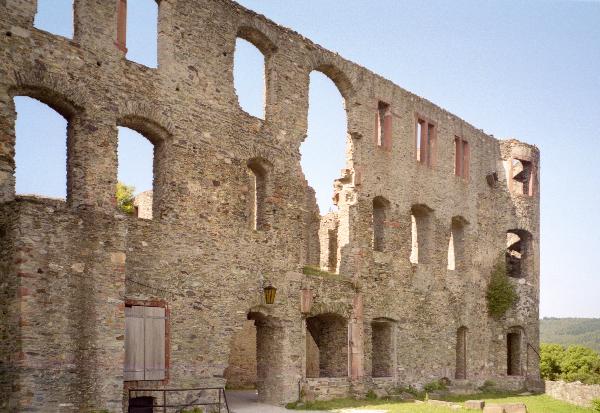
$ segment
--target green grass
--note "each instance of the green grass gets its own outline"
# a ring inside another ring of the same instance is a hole
[[[490,404],[515,403],[525,403],[529,413],[594,413],[595,409],[578,407],[568,403],[556,400],[546,395],[540,395],[522,396],[493,393],[482,393],[473,395],[449,396],[446,400],[462,404],[463,401],[474,399],[478,400],[481,399]],[[407,413],[411,412],[420,413],[448,413],[454,411],[444,407],[432,406],[425,403],[420,404],[416,404],[408,402],[399,402],[387,400],[367,400],[345,399],[336,399],[338,400],[309,402],[303,405],[297,406],[291,404],[285,407],[301,410],[333,410],[345,408],[373,409],[386,410],[390,413]],[[469,410],[461,410],[467,412]]]
[[[286,406],[289,409],[302,410],[323,410],[327,411],[348,408],[369,409],[388,410],[394,413],[416,412],[417,413],[442,413],[453,412],[453,410],[422,404],[417,404],[410,402],[392,402],[388,400],[360,400],[348,398],[338,399],[328,401],[323,401],[307,402],[298,406],[293,403],[291,403]]]

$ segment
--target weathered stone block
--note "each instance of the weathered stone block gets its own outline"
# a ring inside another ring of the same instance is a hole
[[[483,400],[469,400],[464,403],[464,407],[467,409],[482,410],[485,406],[485,401]]]
[[[492,404],[493,405],[488,405],[486,404],[483,410],[484,413],[504,413],[504,409],[502,405]]]
[[[504,412],[507,413],[527,413],[527,409],[525,404],[523,403],[513,403],[509,404],[503,404]]]

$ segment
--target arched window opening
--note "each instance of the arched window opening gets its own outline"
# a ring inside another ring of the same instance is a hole
[[[139,218],[152,219],[155,206],[153,186],[154,178],[154,145],[145,136],[134,130],[126,127],[118,127],[119,140],[118,145],[118,179],[119,183],[128,187],[124,195],[118,192],[123,188],[119,185],[117,189],[117,202],[122,212],[129,213]]]
[[[251,225],[254,230],[264,230],[268,229],[267,208],[266,202],[268,195],[268,175],[270,168],[270,164],[264,160],[259,158],[255,158],[247,162],[248,169],[252,174],[252,194]]]
[[[265,56],[257,47],[247,40],[238,37],[236,41],[234,59],[234,84],[240,107],[246,112],[251,115],[261,119],[265,119],[266,89],[265,64]]]
[[[306,377],[318,378],[319,377],[346,377],[348,374],[348,328],[346,320],[341,316],[333,314],[324,314],[307,318],[306,323],[307,332],[306,335]]]
[[[73,0],[37,0],[37,11],[34,20],[34,27],[38,29],[46,31],[50,33],[72,39],[74,26],[73,21]]]
[[[389,208],[389,201],[381,196],[376,196],[373,200],[372,220],[373,232],[373,250],[381,252],[385,250],[386,244],[386,230],[385,228],[387,216]]]
[[[531,236],[527,231],[521,230],[509,230],[506,234],[507,239],[506,260],[506,265],[507,275],[514,278],[521,278],[527,275],[530,253]]]
[[[394,376],[395,363],[394,326],[390,320],[383,320],[380,319],[372,321],[371,326],[372,358],[372,377],[390,377]]]
[[[15,145],[15,177],[16,181],[15,190],[16,194],[29,194],[55,198],[67,198],[67,156],[68,122],[65,118],[44,103],[32,98],[17,95],[14,99],[17,115],[15,125],[16,140]]]
[[[462,268],[464,264],[464,237],[466,222],[463,217],[452,217],[448,253],[448,263],[447,270],[458,270]]]
[[[432,223],[432,210],[428,207],[424,205],[414,205],[411,210],[411,237],[412,245],[410,258],[410,262],[414,264],[423,263],[428,263],[433,250]]]
[[[456,362],[455,379],[460,380],[465,380],[467,377],[467,368],[466,364],[467,356],[467,335],[468,329],[462,325],[457,331],[456,340]]]
[[[117,0],[117,37],[116,41],[117,47],[126,53],[126,58],[130,60],[152,68],[157,68],[158,30],[158,11],[159,6],[157,0],[136,0],[132,1],[122,0]]]
[[[314,71],[310,74],[308,121],[308,130],[307,137],[300,147],[302,169],[310,186],[315,190],[317,202],[322,215],[337,208],[332,201],[333,185],[334,181],[340,177],[340,172],[346,165],[346,148],[348,144],[347,139],[346,113],[344,109],[344,101],[339,90],[330,78],[320,72]]]
[[[522,333],[520,328],[514,328],[506,335],[507,339],[506,343],[507,347],[507,375],[512,376],[518,376],[522,375],[522,366],[521,355],[523,343],[522,342]]]
[[[513,158],[510,165],[510,175],[511,179],[509,183],[511,189],[514,193],[532,196],[535,194],[535,182],[537,175],[536,169],[534,165],[531,161]]]

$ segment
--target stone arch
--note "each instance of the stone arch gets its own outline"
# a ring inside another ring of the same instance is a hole
[[[255,387],[258,392],[258,400],[265,402],[278,403],[286,389],[286,384],[280,379],[286,371],[288,361],[284,354],[284,345],[285,339],[284,322],[259,307],[250,309],[247,313],[245,322],[240,330],[232,337],[228,365],[224,373],[228,386],[237,387]]]
[[[349,99],[355,95],[355,89],[353,83],[343,70],[339,66],[332,62],[328,61],[321,61],[319,62],[315,62],[309,73],[314,70],[322,73],[330,79],[336,86],[344,99],[346,111],[348,111],[349,105]]]
[[[266,35],[260,30],[254,27],[246,25],[241,25],[237,31],[236,37],[241,38],[249,42],[259,49],[266,59],[272,56],[278,49],[275,43]]]
[[[28,96],[37,99],[51,107],[68,120],[77,114],[81,114],[90,105],[91,100],[87,93],[85,88],[74,85],[73,81],[67,78],[63,74],[50,73],[38,67],[26,67],[19,71],[13,72],[13,80],[12,84],[8,89],[10,95],[15,96],[19,95]]]
[[[119,122],[123,123],[125,122],[130,123],[130,127],[135,130],[146,131],[148,134],[164,140],[175,134],[175,129],[172,123],[163,112],[162,110],[154,105],[143,102],[129,101],[119,111]]]
[[[6,108],[4,112],[6,119],[0,119],[0,123],[8,125],[2,143],[4,147],[3,154],[0,158],[0,168],[3,172],[0,176],[0,200],[7,201],[14,199],[15,193],[15,155],[16,133],[15,129],[16,113],[13,99],[18,96],[22,96],[35,99],[52,109],[64,118],[67,122],[67,130],[66,145],[67,149],[66,180],[66,199],[68,204],[72,204],[74,199],[78,198],[77,190],[76,177],[72,160],[80,153],[77,136],[79,132],[87,101],[87,95],[73,88],[66,79],[59,75],[55,75],[33,69],[14,73],[14,78],[12,84],[7,86],[5,90],[8,97],[5,101]]]

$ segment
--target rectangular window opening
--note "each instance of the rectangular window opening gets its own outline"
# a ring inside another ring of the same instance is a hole
[[[455,137],[455,175],[463,178],[468,179],[469,175],[470,151],[469,143],[460,137]]]
[[[391,149],[392,117],[390,105],[384,102],[379,101],[377,111],[377,134],[376,138],[378,146],[387,149]]]
[[[430,167],[433,167],[435,163],[435,158],[436,136],[435,125],[421,118],[417,118],[415,142],[416,152],[415,151],[416,160],[421,163]]]

